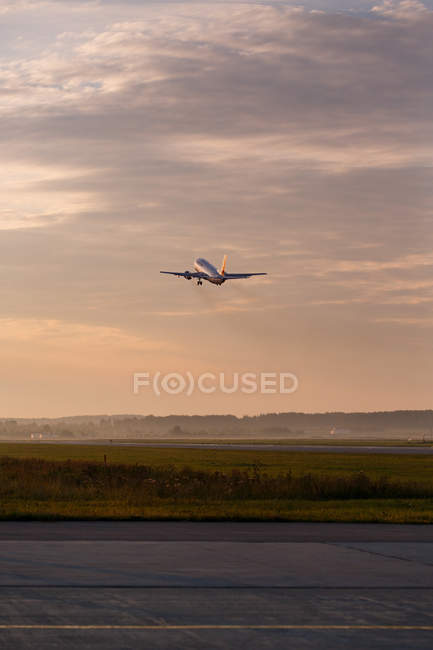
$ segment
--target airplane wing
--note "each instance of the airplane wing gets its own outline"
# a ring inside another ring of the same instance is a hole
[[[224,276],[225,279],[243,279],[248,278],[254,276],[258,276],[267,275],[267,273],[225,273]]]
[[[180,277],[189,278],[204,278],[208,275],[202,272],[178,272],[160,271],[160,273],[164,274],[168,274]]]

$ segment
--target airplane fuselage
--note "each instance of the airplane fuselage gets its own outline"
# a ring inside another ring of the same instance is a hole
[[[204,258],[197,258],[194,263],[194,267],[197,272],[205,273],[208,277],[202,278],[205,279],[211,283],[218,285],[220,285],[225,282],[225,278],[221,275],[214,265],[213,265]]]

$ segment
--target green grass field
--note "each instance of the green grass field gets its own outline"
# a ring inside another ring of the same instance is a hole
[[[344,475],[365,470],[373,478],[384,476],[401,480],[433,481],[433,456],[417,455],[367,454],[335,453],[327,453],[257,450],[259,451],[201,449],[115,446],[108,445],[77,445],[26,443],[0,443],[0,455],[15,458],[36,458],[55,461],[80,460],[103,462],[105,454],[108,463],[139,464],[158,466],[171,465],[179,469],[185,466],[204,471],[227,471],[257,467],[273,475],[290,470],[298,474],[313,472]]]
[[[258,451],[106,446],[102,445],[60,445],[0,443],[0,519],[206,519],[316,521],[359,521],[413,523],[433,523],[433,457],[418,455],[413,456],[360,454],[311,453],[284,451]]]

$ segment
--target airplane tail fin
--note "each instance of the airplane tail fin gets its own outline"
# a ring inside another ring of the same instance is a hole
[[[225,272],[226,261],[227,259],[227,255],[224,255],[223,261],[222,264],[220,271],[219,270],[220,275],[224,276]]]

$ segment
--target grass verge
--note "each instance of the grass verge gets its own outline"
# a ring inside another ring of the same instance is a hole
[[[219,457],[219,468],[210,470],[201,458],[202,467],[183,467],[174,464],[104,463],[85,460],[53,460],[0,457],[0,519],[178,519],[201,520],[310,521],[433,523],[433,482],[430,459],[422,456],[396,457],[354,456],[318,454],[290,454],[273,465],[269,457],[264,467],[257,463],[246,465],[243,456],[237,456],[238,467],[233,467],[233,454],[244,453],[230,451]],[[397,472],[401,462],[410,461],[403,477]],[[381,472],[375,461],[387,462],[388,473]],[[352,470],[355,461],[361,465]],[[312,464],[310,456],[317,456]]]
[[[203,521],[267,521],[397,523],[402,524],[433,524],[433,499],[408,500],[404,499],[380,499],[339,501],[333,500],[325,501],[293,500],[284,502],[277,500],[256,500],[218,503],[196,501],[188,504],[167,500],[145,506],[136,506],[116,501],[98,501],[76,502],[52,500],[48,501],[38,501],[26,502],[18,500],[3,501],[0,506],[0,520],[44,520],[48,521],[65,520],[176,520]]]

